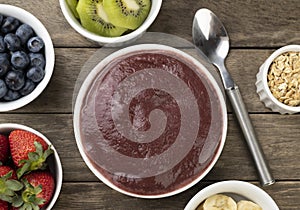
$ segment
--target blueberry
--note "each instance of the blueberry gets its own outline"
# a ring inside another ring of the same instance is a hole
[[[43,70],[44,68],[46,63],[45,60],[44,55],[41,53],[29,53],[30,63],[31,66],[38,66],[42,68]]]
[[[45,73],[43,69],[37,66],[34,66],[30,68],[27,72],[26,76],[34,82],[40,82],[44,77]]]
[[[1,25],[4,18],[4,16],[0,14],[0,25]]]
[[[21,42],[23,45],[26,44],[30,37],[32,37],[34,35],[34,31],[33,31],[32,27],[27,24],[24,24],[20,25],[16,31],[16,33],[15,34],[20,38]]]
[[[27,43],[27,47],[30,52],[38,52],[44,47],[44,43],[42,39],[40,37],[36,36],[31,38],[30,38]]]
[[[4,37],[2,36],[0,36],[0,52],[5,52],[6,50],[6,45],[4,41]]]
[[[3,21],[1,29],[2,32],[6,34],[7,33],[13,32],[17,29],[20,24],[20,21],[17,19],[13,17],[6,17]]]
[[[10,70],[5,77],[5,82],[9,89],[14,90],[19,90],[23,87],[25,83],[25,79],[24,75],[22,71]]]
[[[8,90],[6,85],[4,81],[0,79],[0,99],[6,95],[7,91]]]
[[[19,92],[18,91],[14,91],[9,89],[8,90],[6,94],[3,98],[5,99],[3,100],[9,101],[13,101],[19,99],[21,96]]]
[[[22,89],[19,90],[19,93],[24,96],[29,94],[30,93],[34,90],[36,85],[35,84],[34,82],[29,79],[27,79],[25,83],[25,84]]]
[[[10,60],[10,54],[8,53],[0,53],[0,59],[3,58]]]
[[[18,36],[12,33],[8,33],[8,34],[4,36],[4,41],[8,50],[13,51],[13,52],[21,49],[21,41],[18,37]]]
[[[23,51],[17,51],[13,53],[11,57],[11,64],[17,69],[24,69],[29,65],[30,61],[29,56]]]
[[[0,53],[0,76],[1,76],[5,75],[10,68],[10,63],[8,58],[9,58],[8,54],[4,53]]]

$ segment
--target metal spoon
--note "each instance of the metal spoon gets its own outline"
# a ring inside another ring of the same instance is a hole
[[[196,47],[202,55],[206,57],[208,61],[215,65],[219,70],[226,93],[230,101],[241,128],[259,174],[260,181],[262,186],[270,185],[274,183],[275,181],[271,173],[268,165],[260,145],[259,144],[253,127],[238,87],[234,82],[231,76],[227,70],[224,63],[229,51],[229,37],[224,26],[214,13],[207,9],[203,8],[196,12],[193,23],[193,40]]]

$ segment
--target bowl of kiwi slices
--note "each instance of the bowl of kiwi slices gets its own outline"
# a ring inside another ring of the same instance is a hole
[[[60,6],[64,16],[73,29],[89,40],[99,43],[100,45],[119,46],[131,43],[137,39],[149,28],[156,18],[160,10],[162,4],[162,0],[60,0]]]

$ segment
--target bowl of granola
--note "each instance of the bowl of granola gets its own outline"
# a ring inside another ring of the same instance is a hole
[[[256,82],[257,92],[261,101],[269,108],[273,111],[278,112],[282,114],[292,114],[300,112],[300,45],[288,45],[278,49],[271,54],[261,66],[256,76],[257,80]]]

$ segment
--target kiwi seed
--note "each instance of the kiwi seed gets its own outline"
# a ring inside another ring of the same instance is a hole
[[[151,5],[151,0],[103,0],[103,5],[109,19],[111,23],[115,25],[116,26],[128,28],[133,30],[139,27],[144,21],[147,17],[149,13]]]
[[[111,37],[116,37],[122,35],[126,30],[127,32],[127,28],[123,27],[119,27],[112,24],[106,13],[106,11],[103,6],[103,0],[79,0],[76,9],[80,19],[82,26],[91,32],[95,33],[102,36]]]

